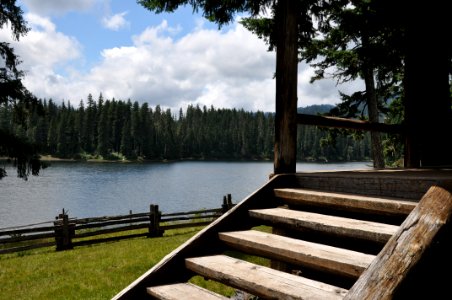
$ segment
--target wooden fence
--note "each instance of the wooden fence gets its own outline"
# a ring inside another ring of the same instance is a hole
[[[230,194],[223,197],[223,203],[221,208],[162,214],[157,205],[151,204],[149,212],[123,215],[98,217],[78,219],[69,217],[68,213],[64,210],[56,217],[55,221],[51,221],[33,225],[20,226],[20,229],[16,228],[0,229],[0,254],[16,252],[45,247],[55,246],[57,251],[73,249],[73,247],[138,237],[161,237],[166,230],[193,227],[206,226],[234,206]],[[47,223],[52,224],[48,226],[35,226]],[[137,229],[148,229],[138,233]],[[106,234],[116,234],[105,238]]]

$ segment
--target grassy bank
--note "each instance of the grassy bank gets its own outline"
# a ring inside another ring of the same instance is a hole
[[[200,228],[194,229],[180,230],[166,233],[164,237],[151,239],[139,238],[90,246],[80,247],[68,251],[56,252],[53,247],[22,253],[9,254],[0,256],[0,299],[50,299],[54,300],[85,299],[109,299],[137,278],[169,253],[196,233]],[[194,280],[204,281],[199,278]]]

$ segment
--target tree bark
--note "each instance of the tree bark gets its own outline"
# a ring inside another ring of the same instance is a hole
[[[298,1],[284,0],[280,0],[277,4],[276,21],[277,25],[276,69],[276,87],[275,132],[274,165],[274,173],[276,174],[296,172],[296,150],[297,124],[296,120],[297,112],[297,84],[298,62],[298,46],[297,42],[298,26],[297,10]]]
[[[369,121],[373,123],[379,123],[379,118],[378,103],[377,94],[375,88],[374,71],[369,67],[364,67],[364,79],[366,88],[367,102],[368,111],[369,117]],[[381,136],[380,132],[370,131],[371,137],[371,144],[373,163],[374,168],[384,168],[385,166],[382,143],[381,142]]]

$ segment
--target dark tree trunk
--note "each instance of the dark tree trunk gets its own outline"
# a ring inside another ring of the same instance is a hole
[[[375,84],[373,70],[368,67],[364,67],[364,78],[366,88],[367,102],[369,117],[369,121],[373,123],[379,123],[379,118],[378,103],[377,94],[375,88]],[[383,151],[381,140],[381,136],[380,132],[371,131],[371,144],[373,163],[374,168],[384,168],[385,166]]]
[[[277,26],[277,37],[276,74],[276,92],[275,137],[274,162],[274,173],[276,174],[296,172],[296,150],[297,124],[296,120],[297,112],[297,83],[298,61],[298,51],[297,36],[298,32],[297,7],[297,1],[285,0],[279,0],[277,6],[276,18]]]
[[[416,6],[407,17],[407,34],[404,87],[405,93],[405,120],[407,127],[407,138],[405,160],[405,167],[423,167],[452,165],[452,149],[450,142],[452,128],[451,115],[452,117],[449,78],[449,72],[451,52],[447,37],[451,32],[446,6],[442,3],[435,6]]]

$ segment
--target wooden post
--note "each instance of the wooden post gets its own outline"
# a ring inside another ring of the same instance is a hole
[[[159,237],[163,236],[164,231],[160,229],[160,225],[161,213],[158,209],[158,205],[155,205],[151,204],[150,207],[150,220],[148,237]]]
[[[224,196],[223,197],[222,212],[223,214],[227,212],[227,197],[226,195]]]
[[[63,207],[62,214],[58,215],[57,219],[54,223],[55,227],[55,232],[56,250],[59,251],[73,249],[72,239],[75,235],[75,224],[69,224],[69,217],[67,213]]]
[[[227,198],[228,209],[231,209],[233,207],[232,200],[232,196],[233,195],[229,194],[228,193]]]
[[[222,212],[225,213],[230,209],[231,209],[233,205],[232,203],[232,199],[231,194],[228,194],[223,197]]]
[[[276,67],[276,97],[275,120],[275,137],[274,160],[274,174],[289,173],[295,173],[296,169],[296,148],[297,126],[297,83],[298,61],[298,1],[286,0],[280,0],[277,4],[277,28]]]

